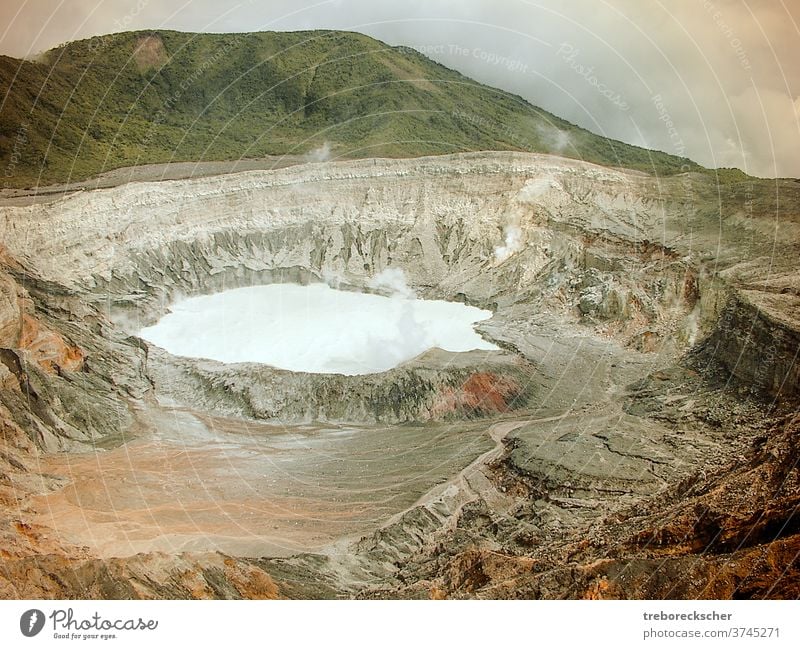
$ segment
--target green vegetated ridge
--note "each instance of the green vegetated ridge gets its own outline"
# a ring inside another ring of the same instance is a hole
[[[631,168],[662,175],[703,168],[690,160],[610,140],[573,125],[513,95],[475,82],[408,48],[390,46],[358,33],[321,31],[230,34],[197,34],[168,31],[141,31],[111,35],[69,43],[44,53],[36,62],[0,57],[0,159],[5,187],[22,187],[85,179],[111,169],[145,163],[256,158],[267,155],[302,154],[327,143],[335,157],[404,157],[481,150],[509,150],[555,153],[606,165]]]

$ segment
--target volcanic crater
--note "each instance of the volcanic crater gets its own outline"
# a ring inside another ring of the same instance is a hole
[[[9,512],[0,529],[7,549],[0,590],[5,596],[378,597],[681,597],[792,594],[799,540],[794,509],[798,501],[797,408],[800,391],[800,291],[797,273],[800,185],[791,181],[759,181],[747,192],[759,209],[747,212],[740,188],[718,186],[696,171],[664,178],[546,155],[489,152],[409,159],[327,162],[182,180],[132,183],[1,208],[0,330],[3,434],[0,494]],[[375,281],[386,273],[400,273],[417,298],[460,303],[492,313],[475,328],[491,346],[470,352],[432,348],[385,371],[358,373],[294,371],[262,364],[173,355],[139,335],[182,299],[255,286],[290,284],[389,295],[396,289]]]

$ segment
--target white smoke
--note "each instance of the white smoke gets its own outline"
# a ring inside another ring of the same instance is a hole
[[[501,264],[514,254],[522,249],[524,245],[524,235],[520,223],[520,215],[512,215],[507,218],[503,231],[504,241],[502,245],[495,247],[494,254],[496,263]],[[516,196],[516,200],[521,203],[538,203],[541,198],[553,192],[563,191],[561,185],[551,176],[545,175],[528,180]]]
[[[537,132],[550,153],[563,153],[567,147],[572,143],[569,134],[565,131],[548,125],[538,124],[536,127]]]
[[[322,278],[325,284],[329,286],[334,289],[339,289],[344,281],[344,277],[339,273],[335,271],[328,269],[324,269],[322,273]]]
[[[330,160],[332,156],[332,152],[330,143],[326,141],[320,146],[306,153],[304,157],[307,162],[324,162]]]
[[[522,249],[523,245],[523,234],[519,224],[512,222],[506,225],[503,230],[504,234],[504,244],[496,247],[494,252],[496,263],[498,264],[502,263],[515,253]]]
[[[527,181],[517,196],[517,201],[528,202],[534,202],[539,198],[552,191],[563,191],[561,185],[553,178],[549,176],[541,176]]]
[[[374,290],[385,292],[389,292],[393,297],[416,298],[416,293],[408,284],[404,270],[397,268],[387,268],[369,280],[368,286]]]

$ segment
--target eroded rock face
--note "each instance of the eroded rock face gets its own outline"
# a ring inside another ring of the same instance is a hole
[[[0,272],[0,344],[7,349],[16,349],[22,351],[30,361],[35,363],[47,372],[55,373],[63,369],[76,372],[82,368],[83,354],[79,347],[69,344],[63,336],[45,325],[35,315],[35,308],[26,291],[16,283],[10,275]]]
[[[17,294],[17,288],[16,284],[11,277],[4,273],[0,274],[0,340],[4,347],[14,347],[18,342],[21,326],[21,316]]]
[[[280,588],[265,571],[255,566],[220,554],[206,555],[142,555],[131,559],[102,561],[88,557],[81,559],[48,554],[18,560],[4,561],[4,570],[0,571],[0,597],[7,599],[43,599],[54,598],[77,599],[283,599]]]
[[[244,597],[307,596],[545,597],[796,596],[781,575],[795,575],[797,532],[788,513],[797,498],[796,469],[781,461],[795,452],[796,426],[783,423],[798,399],[797,268],[799,186],[787,180],[769,184],[753,182],[759,212],[748,209],[737,187],[717,187],[700,174],[661,179],[545,156],[491,153],[409,160],[357,161],[162,183],[132,184],[27,207],[1,208],[0,233],[9,252],[0,259],[0,364],[2,441],[0,486],[6,513],[0,527],[8,537],[3,594],[40,554],[51,556],[28,596]],[[362,540],[336,545],[323,555],[257,562],[215,554],[102,560],[63,541],[49,546],[18,503],[64,485],[58,478],[37,476],[29,460],[41,452],[86,450],[123,441],[136,404],[157,408],[159,399],[226,416],[295,422],[324,421],[392,425],[487,418],[486,434],[495,447]],[[246,364],[234,366],[170,356],[134,337],[139,327],[155,321],[176,297],[260,283],[325,281],[358,291],[387,267],[400,268],[422,297],[464,301],[496,312],[478,328],[505,351],[480,357],[432,352],[384,374],[354,377],[297,374]],[[95,580],[90,590],[61,576],[76,569]],[[785,490],[770,492],[780,472]]]
[[[432,350],[394,369],[378,374],[352,376],[298,373],[254,364],[225,364],[213,361],[177,358],[160,351],[152,351],[149,356],[149,374],[162,395],[199,409],[228,415],[286,422],[326,422],[394,423],[441,420],[455,421],[508,412],[526,406],[535,400],[536,387],[529,380],[535,366],[512,354],[495,352],[477,352],[457,353]]]
[[[699,357],[720,365],[723,371],[754,393],[796,402],[800,396],[800,356],[800,297],[779,285],[767,291],[742,290],[732,293],[711,334],[697,351]]]
[[[795,514],[800,493],[796,463],[797,413],[783,413],[758,423],[759,402],[747,402],[696,377],[684,383],[685,370],[675,368],[634,387],[625,400],[628,411],[649,412],[642,437],[608,443],[607,415],[554,417],[514,428],[506,439],[507,453],[485,467],[482,479],[468,475],[473,492],[466,495],[454,528],[443,534],[441,525],[429,523],[429,543],[421,543],[381,585],[360,590],[360,597],[445,598],[667,598],[797,598],[799,536]],[[621,470],[603,474],[597,463],[584,472],[574,462],[592,444],[619,455]],[[545,439],[550,434],[562,445],[572,440],[576,447],[560,458],[543,461],[543,455],[555,449]],[[410,532],[400,520],[385,530],[382,537],[395,536],[407,541]],[[658,429],[673,440],[664,445],[654,444]],[[705,405],[694,411],[681,408],[689,398]],[[389,552],[373,542],[369,549],[383,557]],[[408,513],[404,522],[425,517],[417,511]],[[430,518],[436,515],[433,501],[426,504]],[[691,457],[699,452],[705,460],[699,465]],[[393,547],[405,547],[396,539]],[[652,483],[663,480],[661,489]]]
[[[99,192],[83,192],[53,204],[7,209],[1,229],[9,247],[36,260],[40,271],[98,302],[111,315],[125,314],[136,324],[152,322],[177,295],[202,293],[261,282],[325,280],[363,288],[367,279],[388,266],[401,267],[421,294],[502,308],[516,303],[540,302],[546,310],[580,318],[607,333],[648,350],[677,342],[679,347],[696,342],[716,321],[719,307],[715,296],[737,280],[719,271],[741,266],[768,248],[759,214],[746,222],[734,217],[742,205],[722,205],[729,214],[720,230],[711,210],[720,201],[704,176],[658,179],[545,156],[514,154],[475,154],[452,157],[301,166],[272,172],[251,172],[206,179],[129,185]],[[500,264],[495,252],[509,223],[520,229],[519,249]],[[777,254],[769,271],[774,277],[792,267],[787,256]],[[797,187],[787,182],[780,191],[789,206],[797,197]],[[796,224],[786,215],[787,246],[795,235]],[[691,229],[691,247],[683,242]],[[752,289],[758,276],[746,279]]]

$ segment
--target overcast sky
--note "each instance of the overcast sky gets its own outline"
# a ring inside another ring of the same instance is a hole
[[[395,45],[410,45],[477,80],[511,91],[554,113],[603,135],[689,157],[707,166],[737,166],[757,176],[800,176],[800,0],[339,0],[245,0],[228,4],[213,0],[2,0],[0,7],[0,53],[26,57],[67,41],[115,31],[148,28],[219,32],[327,28],[360,31]]]

